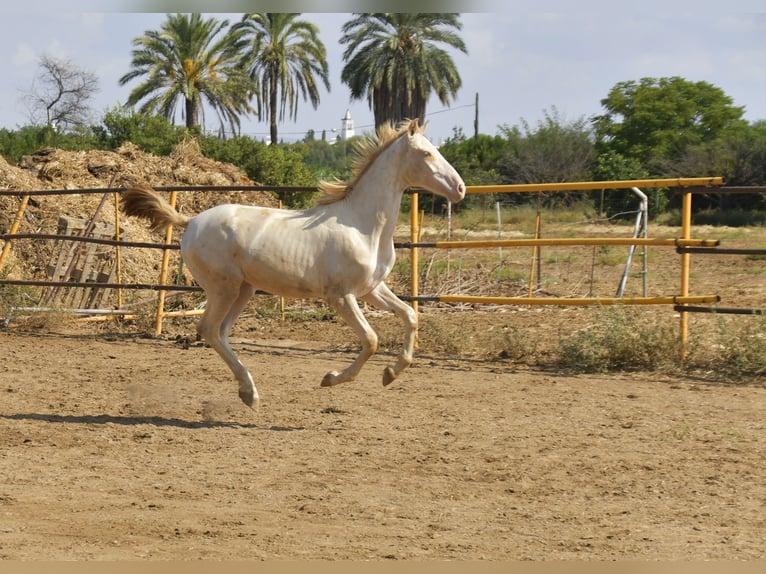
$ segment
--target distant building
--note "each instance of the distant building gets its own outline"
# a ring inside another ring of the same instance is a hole
[[[355,135],[354,130],[354,123],[349,110],[347,110],[344,117],[341,120],[340,139],[347,140]]]

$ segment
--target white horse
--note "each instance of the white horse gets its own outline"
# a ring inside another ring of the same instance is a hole
[[[147,218],[153,229],[160,230],[172,225],[186,227],[181,243],[182,258],[207,297],[206,308],[196,330],[224,360],[239,383],[239,398],[251,408],[259,396],[251,375],[232,350],[228,341],[232,325],[256,289],[288,297],[324,299],[354,331],[361,341],[361,352],[352,364],[340,372],[332,371],[325,375],[320,386],[330,386],[353,380],[377,349],[378,337],[361,312],[358,299],[394,313],[404,325],[404,346],[395,363],[384,370],[383,385],[389,385],[412,361],[418,319],[413,309],[397,297],[384,283],[396,259],[393,238],[403,192],[409,187],[420,187],[458,203],[465,195],[465,184],[457,172],[424,135],[425,128],[410,120],[398,129],[386,124],[375,136],[361,141],[350,182],[321,182],[318,204],[306,210],[287,210],[232,204],[215,206],[191,218],[181,214],[149,187],[135,187],[122,192],[122,209],[126,214]]]

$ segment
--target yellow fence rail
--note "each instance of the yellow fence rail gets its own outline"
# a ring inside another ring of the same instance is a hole
[[[442,249],[512,247],[532,246],[635,245],[669,246],[678,248],[699,247],[714,247],[720,244],[717,240],[691,239],[691,212],[693,191],[724,185],[722,177],[704,177],[700,178],[671,178],[528,184],[467,186],[466,194],[487,194],[580,191],[590,191],[606,189],[657,188],[678,188],[683,192],[681,237],[674,238],[544,238],[420,242],[421,230],[418,193],[414,191],[411,198],[410,231],[410,243],[397,245],[410,249],[411,266],[410,301],[416,312],[420,301],[435,301],[446,303],[577,306],[592,305],[672,305],[679,310],[681,344],[684,354],[688,339],[688,314],[684,309],[686,305],[719,302],[718,295],[689,296],[690,253],[681,251],[680,285],[678,294],[664,297],[618,298],[592,298],[532,297],[530,292],[530,297],[490,297],[462,295],[421,296],[419,292],[419,249],[423,247]]]
[[[690,295],[690,260],[693,252],[738,252],[743,250],[716,250],[719,240],[692,238],[692,197],[695,192],[705,191],[741,193],[764,192],[764,188],[716,188],[724,184],[721,177],[650,179],[508,185],[468,186],[467,194],[590,191],[607,189],[656,188],[676,188],[682,194],[681,229],[679,237],[652,238],[645,237],[621,238],[540,238],[536,232],[536,238],[421,242],[422,217],[418,205],[418,192],[413,190],[411,197],[410,239],[408,243],[397,243],[397,248],[409,248],[411,261],[410,295],[401,297],[408,300],[417,312],[419,302],[433,301],[451,304],[580,306],[607,305],[673,305],[673,309],[679,313],[682,349],[686,347],[688,336],[688,312],[705,310],[694,306],[717,303],[720,299],[717,295]],[[453,295],[423,295],[419,293],[418,277],[419,271],[418,261],[420,248],[454,249],[557,246],[603,246],[607,245],[662,246],[673,247],[681,255],[679,292],[668,296],[648,297],[533,297],[531,287],[528,297],[500,297],[463,294]],[[178,248],[178,244],[171,244],[172,228],[167,230],[164,244],[148,244],[123,241],[117,236],[114,241],[83,237],[66,237],[66,239],[114,244],[119,251],[120,246],[149,247],[163,250],[159,281],[158,285],[124,284],[118,267],[117,284],[102,284],[103,288],[118,288],[119,309],[109,310],[109,314],[130,316],[130,311],[121,309],[121,289],[157,289],[157,305],[155,321],[155,334],[161,334],[163,318],[198,315],[202,310],[165,311],[166,290],[187,291],[200,291],[199,287],[166,285],[170,251]],[[13,239],[34,236],[40,239],[63,237],[40,234],[17,234],[30,196],[58,193],[114,193],[115,205],[115,226],[119,230],[118,189],[94,189],[90,190],[31,191],[22,193],[22,200],[9,232],[3,235],[4,243],[0,255],[0,269],[5,264]],[[39,285],[56,285],[49,281],[1,280],[0,284]],[[247,189],[299,191],[310,191],[310,188],[282,188],[250,186]],[[176,200],[176,190],[191,191],[201,188],[164,188],[171,193],[170,201],[173,205]],[[725,312],[744,314],[753,310],[729,309]],[[210,190],[223,190],[224,186],[206,186]],[[81,285],[69,282],[65,286],[74,287]]]

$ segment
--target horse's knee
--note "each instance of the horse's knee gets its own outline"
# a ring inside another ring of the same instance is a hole
[[[417,328],[418,324],[418,315],[415,311],[410,305],[405,305],[403,312],[403,316],[402,318],[403,322],[413,329]]]
[[[363,350],[371,356],[377,352],[379,344],[379,339],[378,335],[373,331],[369,331],[362,340],[362,344]]]

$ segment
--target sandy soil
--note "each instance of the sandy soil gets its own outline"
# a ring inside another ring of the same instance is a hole
[[[599,560],[746,559],[766,557],[766,486],[764,482],[766,385],[712,384],[714,377],[660,376],[648,372],[570,377],[545,361],[561,334],[591,327],[595,316],[587,310],[506,308],[487,313],[469,309],[430,323],[425,313],[416,363],[390,387],[380,385],[381,371],[391,359],[400,333],[390,318],[375,316],[372,321],[381,334],[382,350],[363,370],[358,382],[329,389],[318,387],[324,373],[352,361],[357,345],[346,328],[331,319],[299,322],[249,318],[235,327],[235,348],[254,373],[263,402],[256,412],[241,405],[230,373],[211,349],[189,337],[191,322],[170,322],[162,338],[144,338],[145,324],[125,327],[57,325],[50,317],[37,326],[0,323],[0,560],[308,559]],[[24,169],[0,161],[0,183],[9,189],[71,189],[147,182],[153,185],[250,183],[238,169],[205,159],[193,144],[179,146],[168,158],[153,158],[128,145],[115,152],[68,152],[46,149],[23,160]],[[457,251],[448,258],[425,251],[421,293],[524,294],[530,267],[530,250],[504,250],[501,270],[496,249],[471,258]],[[614,295],[626,250],[545,249],[542,291],[561,296]],[[692,293],[722,295],[722,305],[763,307],[766,296],[763,259],[694,256]],[[98,196],[36,199],[20,231],[54,231],[59,215],[95,217]],[[671,250],[650,250],[649,296],[678,293],[679,257]],[[18,245],[10,258],[9,277],[31,279],[44,270],[51,257],[49,246],[34,244],[28,254]],[[695,228],[695,237],[725,238],[727,247],[764,247],[763,229]],[[158,255],[124,253],[124,281],[153,282],[158,275]],[[525,362],[492,346],[505,329],[516,329],[535,359]],[[625,226],[568,226],[558,231],[544,224],[543,236],[626,234]],[[7,229],[18,206],[18,197],[0,197],[0,228]],[[125,238],[145,240],[145,225],[125,220]],[[651,236],[678,237],[678,229],[652,227]],[[709,329],[709,317],[693,319],[693,335]],[[641,295],[634,270],[625,295]],[[649,317],[668,318],[673,310],[645,310]],[[195,213],[204,206],[188,197],[184,210]],[[479,232],[462,230],[454,238],[477,239]],[[391,279],[397,293],[407,292],[401,277]],[[434,238],[426,228],[424,238],[444,239],[443,221]],[[2,306],[30,303],[9,298]],[[98,217],[111,217],[108,205]]]
[[[235,385],[221,360],[206,346],[169,335],[156,339],[109,331],[65,330],[50,333],[0,330],[0,558],[25,560],[304,559],[608,560],[743,559],[764,558],[766,487],[764,481],[766,389],[761,386],[726,386],[640,373],[597,376],[569,376],[546,369],[420,350],[415,364],[390,387],[380,385],[381,370],[393,357],[386,349],[368,363],[357,382],[329,389],[318,387],[323,373],[352,360],[355,347],[344,327],[331,320],[299,323],[271,321],[263,333],[242,328],[235,333],[235,348],[256,375],[262,403],[256,412],[239,403]]]

